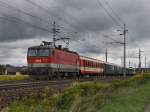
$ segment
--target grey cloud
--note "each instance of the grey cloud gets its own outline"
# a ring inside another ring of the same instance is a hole
[[[37,1],[32,0],[41,6],[49,10],[49,14],[34,6],[28,3],[24,0],[6,0],[5,2],[22,10],[37,16],[48,22],[47,23],[33,18],[29,16],[23,14],[23,13],[8,9],[0,6],[0,13],[2,12],[9,15],[9,19],[13,20],[13,17],[16,17],[37,26],[51,30],[52,26],[52,22],[55,20],[57,24],[61,30],[60,36],[64,36],[69,35],[72,41],[70,48],[82,54],[99,55],[99,54],[103,55],[107,46],[113,53],[114,57],[119,58],[122,54],[122,45],[117,45],[113,46],[105,44],[105,42],[110,42],[113,40],[104,38],[104,35],[109,35],[113,38],[119,40],[117,41],[122,41],[121,37],[119,37],[119,31],[118,34],[111,31],[113,30],[117,30],[118,26],[113,22],[103,9],[98,6],[97,0],[89,0],[91,1],[83,0],[36,0]],[[134,2],[130,0],[112,0],[108,1],[123,21],[125,21],[129,30],[128,47],[136,50],[135,47],[141,47],[137,44],[142,41],[143,43],[149,39],[150,33],[149,28],[150,30],[150,17],[148,11],[150,9],[149,4],[150,2],[146,0],[134,0]],[[6,19],[2,19],[1,17],[5,17],[0,15],[0,45],[4,42],[3,46],[0,46],[0,50],[4,52],[0,52],[1,60],[5,60],[5,59],[10,57],[21,56],[18,54],[11,56],[15,50],[16,52],[20,47],[24,51],[23,49],[27,49],[30,46],[35,45],[39,45],[40,41],[43,39],[49,40],[52,39],[52,34],[50,33],[33,28],[24,24],[20,21],[19,23],[10,22]],[[7,43],[15,43],[15,41],[19,41],[22,43],[26,44],[25,47],[18,45],[10,45]],[[19,50],[23,56],[25,59],[25,52],[21,52],[21,50]],[[29,39],[35,39],[39,41],[34,42]],[[11,51],[13,52],[6,53],[5,54],[5,50]],[[73,32],[78,32],[78,34],[71,34],[70,32],[75,33]],[[106,6],[103,0],[100,1]],[[116,36],[112,36],[113,32]],[[24,40],[29,41],[24,43]],[[5,46],[6,48],[2,47]],[[39,38],[42,37],[42,39]]]

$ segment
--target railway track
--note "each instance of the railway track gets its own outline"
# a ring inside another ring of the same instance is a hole
[[[75,81],[83,82],[86,81],[102,81],[107,82],[118,79],[125,79],[122,77],[102,77],[100,78],[93,78],[77,79],[71,79],[61,80],[45,81],[26,81],[20,82],[20,81],[15,83],[14,81],[13,84],[10,80],[10,82],[6,82],[0,83],[0,109],[4,108],[5,107],[13,101],[13,100],[24,97],[24,96],[28,96],[29,94],[34,93],[40,92],[46,87],[50,88],[50,94],[52,94],[57,91],[57,92],[61,92],[72,83]]]
[[[8,82],[10,83],[6,83],[0,84],[0,91],[3,90],[8,90],[22,88],[28,88],[37,87],[42,86],[40,87],[51,85],[58,85],[64,83],[70,83],[73,81],[69,80],[66,80],[62,81],[40,81],[32,82],[34,81],[30,82],[32,81],[23,82],[19,82],[15,83],[16,82],[12,83]]]
[[[0,109],[1,109],[7,106],[8,105],[14,100],[19,98],[19,99],[29,95],[29,94],[42,92],[45,87],[49,87],[50,89],[50,94],[53,94],[54,91],[59,91],[59,92],[63,91],[65,87],[69,86],[73,81],[71,80],[60,80],[62,81],[58,80],[60,81],[44,81],[28,82],[24,82],[10,83],[6,83],[0,84]]]

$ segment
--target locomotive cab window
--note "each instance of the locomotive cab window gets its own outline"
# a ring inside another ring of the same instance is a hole
[[[52,50],[48,49],[29,49],[28,52],[28,56],[30,56],[37,57],[35,56],[40,57],[46,57],[51,55],[51,52],[50,51]]]
[[[35,49],[29,49],[28,52],[28,56],[37,56],[37,50]]]
[[[38,56],[49,56],[50,54],[50,50],[48,49],[39,49],[38,52]]]

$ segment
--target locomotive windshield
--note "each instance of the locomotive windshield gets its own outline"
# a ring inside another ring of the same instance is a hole
[[[28,52],[28,56],[31,56],[36,57],[34,56],[41,57],[50,56],[51,54],[50,49],[29,49]]]

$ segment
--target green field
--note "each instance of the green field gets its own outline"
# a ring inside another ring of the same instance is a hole
[[[22,80],[26,80],[30,79],[28,75],[0,75],[0,81],[15,81]]]
[[[130,79],[123,81],[118,80],[114,81],[111,83],[85,82],[87,83],[75,83],[63,93],[61,94],[59,93],[52,96],[48,96],[48,89],[44,89],[46,90],[40,95],[33,94],[29,97],[31,98],[25,98],[21,100],[23,101],[16,101],[13,103],[7,108],[2,111],[5,112],[143,112],[147,108],[150,103],[150,76],[149,74],[146,74],[142,75],[138,75]]]

